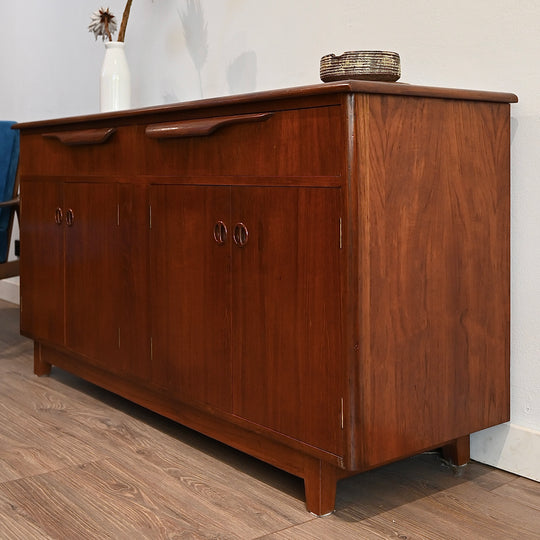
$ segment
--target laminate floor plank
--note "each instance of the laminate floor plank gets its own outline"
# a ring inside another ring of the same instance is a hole
[[[435,455],[421,455],[342,481],[340,488],[344,509],[336,514],[347,520],[373,524],[379,530],[387,529],[388,534],[393,534],[391,528],[400,526],[399,534],[407,537],[436,539],[453,538],[540,538],[536,531],[540,531],[540,514],[534,516],[529,509],[518,503],[517,507],[508,499],[497,494],[497,489],[502,489],[516,480],[516,476],[478,464],[458,469],[456,474]],[[536,488],[531,491],[540,494],[540,484],[534,483]]]
[[[25,519],[18,516],[14,518],[2,511],[2,503],[0,498],[0,538],[4,540],[52,540],[52,537],[46,534],[37,527],[34,526]]]
[[[26,421],[33,427],[30,431],[14,424],[15,433],[21,432],[21,440],[29,440],[34,432],[42,440],[46,440],[47,432],[54,433],[54,445],[70,449],[72,461],[78,456],[77,463],[109,456],[124,460],[132,453],[144,458],[149,464],[153,463],[171,476],[182,478],[185,470],[189,470],[192,480],[197,483],[197,475],[206,476],[215,487],[221,484],[227,491],[230,486],[223,479],[228,476],[216,464],[235,471],[251,462],[260,469],[260,462],[198,434],[137,407],[119,398],[108,396],[118,406],[126,406],[141,416],[146,416],[167,430],[161,431],[147,425],[141,424],[140,418],[134,418],[116,408],[104,407],[100,401],[77,390],[62,387],[69,398],[57,392],[54,377],[43,379],[33,379],[30,384],[35,387],[31,394],[33,403],[24,398],[18,405],[18,410],[27,409]],[[298,497],[295,504],[282,507],[297,520],[306,516],[301,481],[290,482],[291,476],[268,466],[267,474],[277,478],[282,477],[281,488],[286,484],[295,486]],[[265,484],[261,481],[257,501],[266,501],[263,516],[268,514],[274,504],[284,497],[282,489],[265,490]],[[235,481],[243,494],[253,491],[257,481],[242,471]],[[21,441],[17,441],[17,453],[10,448],[3,460],[22,461]],[[91,447],[84,447],[78,452],[77,447],[85,441],[91,441]],[[172,432],[182,435],[184,440],[174,439]],[[4,401],[12,396],[4,391]],[[209,449],[208,455],[202,452],[205,447]],[[12,403],[7,409],[17,408]],[[43,471],[39,469],[32,471],[36,474]],[[45,433],[38,432],[45,426]],[[36,466],[43,460],[36,459]],[[32,451],[26,451],[28,455],[32,456]],[[192,454],[196,454],[196,459],[192,460]],[[234,499],[227,495],[229,502]]]
[[[449,490],[435,494],[432,498],[451,511],[453,511],[459,519],[469,517],[477,523],[484,525],[486,529],[493,529],[494,535],[502,530],[506,530],[517,538],[528,539],[540,539],[540,512],[533,510],[521,501],[502,495],[497,491],[485,491],[472,484],[461,484]],[[536,490],[540,491],[538,485]]]
[[[361,507],[366,518],[373,512],[385,511],[397,505],[434,495],[440,492],[464,483],[478,485],[487,490],[495,488],[515,480],[515,475],[476,463],[472,466],[457,469],[450,467],[441,460],[438,454],[432,453],[420,455],[339,481],[336,508],[342,509],[352,506]],[[401,490],[392,490],[392,486]]]
[[[0,497],[4,499],[29,521],[54,538],[100,539],[105,538],[126,539],[167,537],[167,531],[181,531],[188,538],[240,538],[237,534],[227,530],[225,516],[216,511],[208,512],[203,503],[204,497],[190,496],[186,490],[177,486],[172,494],[166,478],[156,488],[141,480],[138,474],[127,470],[112,459],[90,463],[0,485]]]
[[[47,421],[46,415],[36,416],[27,413],[23,410],[17,408],[15,403],[3,394],[0,404],[0,438],[2,442],[0,446],[0,481],[11,480],[31,474],[38,474],[76,463],[83,463],[91,459],[97,458],[91,439],[74,437],[68,432],[62,431],[62,427],[51,423]],[[2,389],[0,385],[0,394]]]
[[[539,516],[533,515],[530,509],[519,504],[515,507],[505,498],[477,487],[470,481],[458,483],[453,487],[440,490],[432,485],[423,488],[398,481],[394,475],[385,475],[387,467],[370,473],[371,479],[366,479],[362,489],[356,486],[357,493],[354,502],[327,518],[311,522],[266,536],[264,540],[330,538],[405,539],[440,540],[458,540],[511,539],[537,540],[540,536]],[[424,460],[420,463],[423,467],[424,474],[437,476],[436,468]],[[399,467],[417,469],[414,458],[399,463]]]
[[[506,498],[517,502],[520,506],[524,505],[529,508],[536,510],[540,515],[540,491],[538,482],[525,478],[515,478],[514,480],[494,490],[494,492]]]
[[[49,473],[0,484],[0,500],[4,499],[4,508],[18,508],[34,524],[54,537],[95,538],[133,538],[137,533],[149,538],[162,538],[161,531],[181,531],[190,538],[254,538],[273,530],[313,518],[298,503],[296,512],[284,504],[291,501],[281,501],[278,492],[274,499],[261,493],[265,490],[256,481],[249,491],[240,490],[193,473],[188,465],[181,476],[172,476],[158,467],[150,465],[143,457],[127,455],[122,462],[115,458],[57,470]],[[238,509],[249,508],[247,512]]]
[[[23,344],[30,347],[33,345],[27,340],[21,339],[19,332],[19,306],[0,300],[0,357],[4,348],[13,344]]]
[[[39,378],[33,375],[33,343],[18,334],[18,308],[0,301],[0,540],[166,539],[170,538],[272,540],[345,539],[507,540],[540,538],[540,484],[475,462],[456,470],[445,465],[437,454],[425,454],[339,481],[335,514],[317,519],[305,510],[303,481],[53,367],[51,376]]]

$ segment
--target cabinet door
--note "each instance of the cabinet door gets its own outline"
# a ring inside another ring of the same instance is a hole
[[[21,227],[20,231],[21,245],[20,279],[21,283],[21,332],[26,336],[60,345],[64,344],[64,278],[63,255],[63,211],[62,182],[25,180],[21,186]]]
[[[227,411],[231,409],[230,315],[230,241],[226,237],[222,243],[219,234],[225,234],[225,229],[219,227],[219,222],[228,227],[230,211],[230,188],[210,186],[159,186],[151,186],[151,206],[152,216],[150,242],[151,259],[152,351],[153,381],[179,399],[186,402],[194,402]]]
[[[124,375],[147,383],[151,378],[149,314],[149,279],[152,268],[150,264],[148,241],[149,241],[149,207],[147,186],[138,184],[123,183],[118,186],[119,194],[118,222],[119,244],[116,256],[118,286],[115,290],[119,315],[119,341],[120,353],[119,357]]]
[[[118,327],[118,262],[117,185],[108,183],[65,183],[64,187],[65,229],[65,289],[66,347],[91,359],[93,364],[105,367],[110,371],[118,371],[119,367],[115,358],[118,354],[119,342]]]
[[[247,187],[232,189],[232,219],[235,224],[243,223],[247,232],[243,232],[244,246],[233,245],[233,307],[232,336],[234,395],[234,412],[239,416],[293,438],[338,455],[342,447],[341,412],[343,391],[341,345],[340,278],[340,192],[338,188]]]

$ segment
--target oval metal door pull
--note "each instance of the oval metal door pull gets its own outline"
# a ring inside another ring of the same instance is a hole
[[[247,244],[249,235],[248,229],[244,223],[241,222],[236,224],[234,230],[233,235],[233,239],[236,245],[243,248]]]
[[[61,225],[63,220],[63,213],[61,208],[59,207],[57,207],[55,211],[55,222],[57,225]]]
[[[215,224],[213,234],[215,240],[217,244],[222,245],[225,243],[227,236],[227,228],[224,222],[220,220]]]
[[[72,209],[68,209],[66,213],[66,222],[69,227],[73,226],[74,220],[74,214]]]

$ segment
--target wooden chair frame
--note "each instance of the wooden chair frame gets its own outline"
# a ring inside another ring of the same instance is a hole
[[[11,245],[14,217],[15,213],[20,227],[20,212],[19,179],[19,175],[17,171],[14,187],[12,199],[0,203],[0,208],[12,208],[10,215],[8,227],[8,246]],[[0,280],[20,275],[19,274],[19,260],[7,261],[3,263],[0,263]]]

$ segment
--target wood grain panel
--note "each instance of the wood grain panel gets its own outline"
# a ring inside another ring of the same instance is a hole
[[[276,111],[272,117],[262,122],[247,123],[225,127],[207,137],[194,137],[182,139],[158,140],[147,138],[144,134],[145,126],[139,126],[138,138],[144,141],[145,152],[138,153],[139,169],[142,174],[196,176],[238,176],[261,175],[275,177],[275,182],[286,181],[287,176],[338,176],[343,173],[341,160],[336,160],[342,140],[342,133],[340,128],[341,110],[338,106],[284,111]]]
[[[277,188],[234,188],[232,223],[244,223],[249,231],[249,240],[245,247],[233,246],[233,352],[235,393],[234,404],[236,414],[253,422],[338,455],[342,453],[341,400],[343,395],[342,358],[339,353],[341,341],[340,280],[340,189]]]
[[[369,321],[369,354],[363,361],[361,428],[365,436],[363,450],[365,464],[381,463],[488,426],[508,420],[509,380],[509,121],[507,105],[421,99],[402,100],[392,97],[370,97],[367,109],[359,106],[358,116],[368,115],[366,137],[359,145],[369,145],[368,163],[362,166],[366,181],[365,196],[369,215],[361,217],[366,233],[370,275],[369,298],[364,298],[363,309]]]
[[[119,316],[119,357],[117,361],[121,363],[124,376],[144,381],[151,381],[152,365],[150,358],[150,280],[152,264],[149,247],[149,198],[147,186],[136,183],[123,183],[118,186],[119,199],[118,218],[118,249],[115,256],[117,266],[116,273],[118,280],[117,292],[120,299],[117,307]]]
[[[153,381],[170,392],[175,398],[185,402],[191,401],[229,411],[231,407],[230,308],[231,275],[230,270],[230,253],[232,238],[230,223],[230,187],[159,186],[154,184],[151,189],[152,218],[151,241],[152,281],[152,315]],[[219,220],[229,225],[229,235],[225,244],[219,245],[214,238],[214,226]]]
[[[57,209],[63,209],[63,192],[61,182],[31,181],[21,184],[21,229],[20,233],[21,245],[21,331],[28,336],[64,345],[64,270],[63,266],[64,234],[63,222],[58,225],[55,221],[55,213]]]
[[[21,175],[83,176],[92,175],[126,175],[133,171],[135,161],[134,156],[135,151],[134,138],[136,131],[134,127],[125,127],[117,129],[104,141],[97,144],[80,144],[73,146],[62,142],[58,138],[65,138],[69,140],[79,137],[80,131],[88,131],[88,125],[71,128],[68,126],[56,131],[57,138],[44,137],[41,133],[25,134],[23,148],[21,154]],[[115,124],[106,125],[106,129],[115,129]],[[103,131],[103,129],[93,131]]]
[[[73,224],[66,223],[65,230],[66,347],[93,360],[99,365],[107,367],[114,372],[121,372],[121,365],[110,360],[119,354],[119,311],[121,304],[116,294],[120,284],[119,265],[119,254],[118,199],[117,186],[113,183],[81,183],[64,183],[64,205],[66,217],[71,210],[73,217]]]

